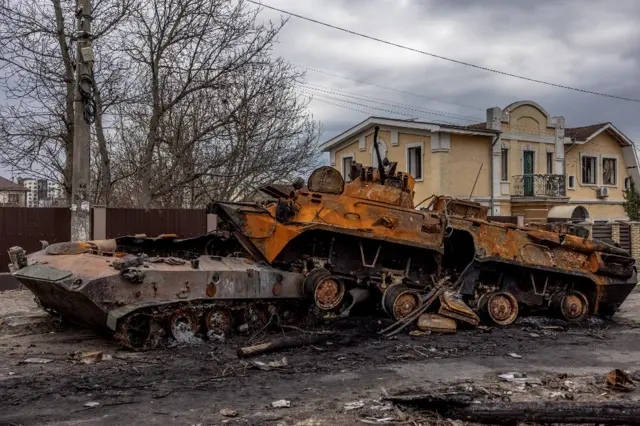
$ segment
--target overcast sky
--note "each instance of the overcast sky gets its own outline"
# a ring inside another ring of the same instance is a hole
[[[266,4],[403,45],[482,66],[568,86],[640,99],[640,0],[597,1],[563,0],[514,1],[504,0],[263,0]],[[324,124],[323,142],[371,115],[395,116],[363,105],[400,112],[396,117],[411,117],[429,121],[442,120],[463,124],[484,121],[486,108],[496,106],[503,108],[511,102],[526,99],[538,102],[553,116],[564,115],[568,128],[610,121],[636,142],[640,142],[640,103],[629,102],[555,88],[464,66],[389,46],[292,17],[280,35],[276,53],[294,64],[438,99],[434,100],[387,90],[311,71],[307,71],[307,83],[315,85],[316,98],[364,111],[358,112],[314,100],[310,106],[316,118]],[[350,92],[349,96],[374,97],[388,102],[413,105],[419,108],[466,116],[468,120],[454,119],[346,97],[326,90]],[[261,17],[278,19],[278,12],[263,10]]]

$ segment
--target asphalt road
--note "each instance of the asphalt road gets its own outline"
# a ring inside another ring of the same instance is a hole
[[[546,329],[544,319],[526,319],[507,329],[465,330],[453,335],[401,336],[393,340],[380,340],[375,332],[383,323],[355,319],[339,325],[340,335],[327,345],[290,350],[256,359],[265,362],[281,362],[285,357],[286,365],[267,371],[235,357],[235,347],[246,343],[247,338],[236,338],[225,343],[199,342],[142,353],[133,353],[122,349],[108,338],[80,328],[58,323],[35,307],[27,291],[0,292],[0,410],[0,424],[127,424],[328,425],[351,425],[363,420],[401,418],[402,414],[380,400],[384,390],[391,392],[409,388],[453,388],[460,385],[485,391],[512,400],[532,400],[566,398],[577,400],[639,400],[640,391],[621,394],[607,388],[603,378],[611,369],[618,368],[635,373],[640,371],[640,292],[634,292],[614,322],[593,321],[561,330]],[[498,374],[518,371],[541,381],[542,385],[522,386],[500,380]],[[84,364],[80,354],[97,350],[106,359],[94,364]],[[271,403],[283,399],[290,402],[289,408],[272,408]],[[282,335],[282,331],[266,335],[254,336],[254,340],[267,340]],[[430,424],[417,414],[404,412],[420,424]],[[223,416],[220,411],[225,409],[238,414],[234,417]],[[43,358],[47,363],[33,363],[31,358]]]

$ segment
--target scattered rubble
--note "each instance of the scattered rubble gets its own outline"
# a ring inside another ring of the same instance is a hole
[[[237,356],[240,358],[246,358],[290,348],[312,345],[325,342],[336,335],[333,333],[328,333],[324,334],[319,334],[295,336],[289,336],[269,342],[245,347],[239,347],[237,350]]]
[[[254,360],[250,361],[250,364],[255,368],[266,371],[283,368],[287,367],[289,365],[286,357],[280,358],[282,359],[269,362],[265,362]]]
[[[607,376],[606,382],[608,386],[617,391],[630,392],[635,389],[635,382],[631,379],[627,373],[619,369],[613,369]]]
[[[282,400],[277,400],[272,402],[271,405],[272,408],[289,408],[291,407],[291,403],[289,400],[281,399]]]
[[[112,355],[103,353],[102,351],[92,351],[88,352],[76,351],[69,355],[72,360],[79,363],[86,364],[96,364],[103,361],[112,361]]]
[[[361,408],[365,406],[366,402],[364,400],[360,400],[358,401],[350,402],[344,404],[344,409],[345,411],[356,410]]]
[[[32,357],[34,358],[28,358],[20,362],[19,364],[47,364],[53,362],[53,360],[52,359],[44,358]]]
[[[576,423],[591,423],[612,425],[629,424],[640,424],[640,405],[635,401],[570,401],[558,400],[557,396],[565,396],[563,392],[553,392],[552,396],[556,398],[542,401],[511,401],[489,391],[485,392],[471,387],[458,387],[445,390],[438,389],[416,393],[408,391],[392,395],[386,394],[384,399],[400,405],[429,411],[439,416],[473,422],[496,424],[520,423],[524,422],[569,424]]]
[[[219,412],[222,416],[229,417],[237,417],[238,415],[238,411],[232,409],[224,408],[219,411]]]

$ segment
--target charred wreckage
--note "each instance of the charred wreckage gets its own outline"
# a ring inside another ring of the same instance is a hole
[[[487,221],[487,208],[472,202],[437,195],[414,205],[414,178],[396,169],[397,164],[379,158],[376,129],[374,139],[379,168],[353,164],[348,183],[333,167],[320,167],[309,178],[306,187],[301,179],[291,187],[272,185],[261,189],[273,200],[259,203],[213,202],[208,209],[220,218],[217,231],[190,239],[178,239],[176,235],[126,236],[108,240],[52,244],[28,256],[19,246],[10,249],[12,275],[33,292],[43,308],[86,325],[110,331],[128,348],[143,349],[184,330],[210,336],[263,327],[274,319],[281,323],[299,323],[309,319],[345,316],[353,310],[366,315],[381,311],[396,320],[396,331],[416,322],[423,329],[448,331],[459,322],[476,325],[482,320],[506,327],[524,312],[545,309],[552,315],[571,321],[580,321],[590,314],[613,315],[637,283],[635,262],[626,250],[588,237],[580,229],[568,224],[530,224],[525,227]]]

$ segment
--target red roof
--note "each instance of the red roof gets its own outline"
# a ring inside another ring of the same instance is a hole
[[[0,191],[28,191],[28,189],[21,185],[13,182],[5,178],[1,177],[0,178]]]
[[[485,122],[480,122],[482,123],[478,123],[466,126],[464,127],[467,127],[475,129],[487,129],[487,123]]]
[[[592,135],[600,130],[611,123],[605,122],[607,123],[602,123],[585,126],[572,128],[565,128],[565,136],[580,141],[584,141]]]

